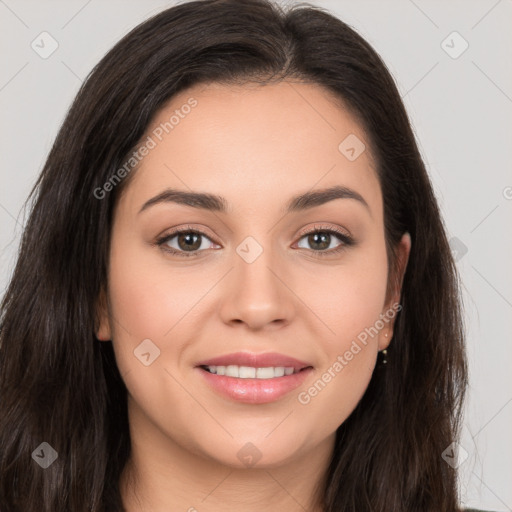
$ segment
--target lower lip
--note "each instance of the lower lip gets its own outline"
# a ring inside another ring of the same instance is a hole
[[[287,376],[278,377],[269,379],[262,379],[250,378],[244,379],[219,375],[211,373],[200,367],[196,367],[208,384],[216,391],[229,398],[240,402],[252,404],[259,404],[270,403],[278,400],[298,387],[302,384],[309,374],[313,371],[312,367],[307,368],[297,373]]]

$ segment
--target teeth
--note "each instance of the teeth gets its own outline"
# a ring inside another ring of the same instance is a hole
[[[295,373],[293,367],[270,367],[258,368],[243,366],[232,365],[224,366],[214,366],[212,365],[207,367],[209,372],[214,374],[246,379],[247,378],[268,379],[291,375]]]
[[[238,377],[241,378],[256,378],[256,372],[257,372],[256,368],[250,367],[241,366],[238,370]]]

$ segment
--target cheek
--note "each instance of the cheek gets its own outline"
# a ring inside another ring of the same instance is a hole
[[[180,339],[184,344],[187,337],[182,335],[184,329],[191,329],[197,310],[197,303],[211,285],[211,279],[201,271],[191,272],[173,271],[170,263],[153,249],[141,246],[140,242],[126,238],[113,238],[111,247],[109,277],[109,294],[112,320],[111,324],[113,345],[119,369],[122,375],[128,374],[132,370],[139,372],[145,370],[135,356],[142,342],[149,339],[158,348],[152,348],[158,357],[150,367],[157,367],[177,359],[181,352]]]
[[[325,323],[328,343],[328,347],[335,347],[339,350],[368,327],[373,326],[378,319],[384,308],[388,276],[385,246],[383,239],[381,244],[376,243],[369,250],[349,252],[341,264],[333,267],[320,266],[302,281],[302,296],[307,297],[306,301],[312,312]]]
[[[113,238],[110,259],[109,288],[111,303],[111,310],[118,323],[136,339],[153,338],[161,340],[174,326],[185,314],[192,312],[193,307],[211,284],[211,277],[198,266],[193,269],[180,269],[178,262],[167,260],[158,248],[149,247],[141,242],[135,235]],[[123,335],[122,331],[117,333]]]
[[[309,287],[309,306],[329,329],[323,327],[322,332],[328,334],[317,338],[318,353],[321,354],[321,363],[313,381],[301,389],[297,400],[306,415],[323,418],[325,431],[333,431],[350,415],[363,395],[370,381],[376,360],[378,335],[382,326],[381,315],[384,311],[387,277],[387,261],[384,243],[364,254],[360,253],[346,265],[331,269],[330,274],[316,272],[316,287]]]

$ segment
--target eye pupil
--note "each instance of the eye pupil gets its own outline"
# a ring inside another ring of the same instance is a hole
[[[199,239],[200,239],[200,235],[193,233],[182,234],[178,235],[178,244],[181,249],[188,251],[200,248],[201,242],[198,243]],[[195,242],[191,241],[194,236],[196,238]],[[185,245],[182,245],[182,243],[185,239]]]
[[[309,240],[311,244],[311,241],[313,245],[317,243],[318,243],[322,246],[318,248],[324,249],[329,247],[330,234],[325,232],[317,232],[310,235],[309,236]],[[319,243],[319,239],[321,239],[321,240]]]

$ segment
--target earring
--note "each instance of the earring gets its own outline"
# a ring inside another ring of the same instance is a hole
[[[382,364],[386,364],[387,362],[387,349],[383,349],[381,352],[383,357],[382,362]],[[388,333],[385,333],[385,337],[387,338],[388,337]]]

